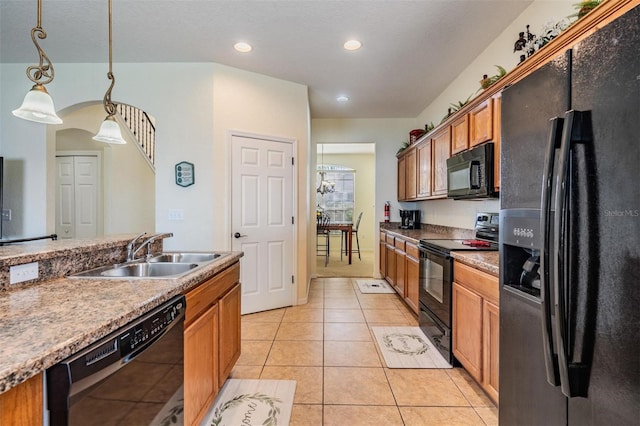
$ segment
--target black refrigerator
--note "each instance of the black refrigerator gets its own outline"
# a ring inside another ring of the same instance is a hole
[[[640,425],[640,10],[639,6],[592,34],[522,80],[504,90],[502,96],[500,287],[499,420],[502,425]]]

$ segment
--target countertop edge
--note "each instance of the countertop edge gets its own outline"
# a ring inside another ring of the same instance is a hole
[[[144,313],[158,306],[172,297],[185,292],[237,262],[245,254],[242,252],[219,252],[227,255],[198,270],[179,279],[155,280],[145,280],[135,281],[139,287],[147,287],[146,296],[141,296],[132,303],[119,301],[121,305],[126,306],[120,313],[102,321],[98,321],[93,325],[71,334],[67,338],[45,347],[40,347],[27,357],[18,361],[0,360],[0,393],[5,392],[44,371],[48,368],[102,337],[118,329]],[[99,282],[120,283],[131,283],[131,280],[108,280],[58,278],[40,283],[36,288],[56,288],[62,286],[94,286]],[[90,311],[92,307],[90,298],[86,303],[86,310]],[[155,292],[147,289],[156,285],[159,291]],[[46,330],[39,330],[44,336]],[[34,287],[27,290],[34,291]]]
[[[499,277],[499,251],[451,251],[451,255],[454,259],[459,261],[476,269],[480,270],[496,277]]]

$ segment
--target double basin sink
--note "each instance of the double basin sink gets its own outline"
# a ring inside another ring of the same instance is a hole
[[[120,264],[110,265],[96,268],[71,275],[70,278],[124,278],[128,279],[133,278],[160,278],[164,279],[173,278],[179,278],[187,274],[207,265],[216,260],[228,255],[209,252],[166,252],[144,259],[136,260]]]

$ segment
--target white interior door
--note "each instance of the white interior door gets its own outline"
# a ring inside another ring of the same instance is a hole
[[[57,167],[56,214],[56,232],[60,238],[91,238],[98,235],[99,195],[99,161],[97,156],[56,156]]]
[[[232,250],[245,252],[241,262],[242,304],[242,314],[262,311],[292,305],[294,292],[294,222],[294,192],[293,143],[233,135],[232,140],[232,234]]]

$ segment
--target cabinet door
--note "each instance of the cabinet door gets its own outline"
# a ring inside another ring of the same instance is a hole
[[[490,98],[480,104],[470,112],[470,148],[481,143],[492,140],[493,136],[493,112],[492,99]]]
[[[383,278],[387,277],[386,276],[386,243],[382,237],[381,238],[379,245],[379,253],[380,273]]]
[[[451,154],[454,154],[465,150],[469,148],[469,117],[466,113],[464,116],[460,118],[453,122],[451,127],[452,131]]]
[[[395,285],[396,270],[395,259],[395,253],[394,246],[388,244],[385,246],[386,256],[386,274],[385,276],[387,281],[393,286]]]
[[[432,163],[433,181],[433,187],[432,196],[447,195],[447,170],[446,161],[450,155],[450,128],[447,127],[436,134],[432,140],[433,159]]]
[[[406,303],[411,307],[413,311],[417,314],[419,313],[419,260],[408,255],[406,257],[406,282],[405,286],[406,290],[405,299]]]
[[[42,372],[35,376],[1,394],[0,395],[0,425],[41,425],[43,422],[43,383]]]
[[[395,261],[396,273],[395,277],[394,286],[399,296],[403,298],[405,297],[405,258],[406,260],[405,252],[397,249],[395,251]]]
[[[501,134],[501,92],[494,96],[493,105],[493,131],[494,153],[494,186],[497,191],[500,187],[500,156]]]
[[[397,196],[398,200],[406,200],[406,159],[404,155],[398,159],[397,178]]]
[[[421,143],[417,148],[418,186],[418,197],[422,198],[431,196],[432,192],[432,143],[430,139]]]
[[[482,314],[483,302],[482,297],[454,282],[453,291],[453,353],[469,373],[473,377],[480,383],[482,379]]]
[[[219,389],[224,384],[240,355],[241,347],[241,335],[240,312],[241,304],[240,285],[236,283],[236,286],[220,299],[219,304],[219,373],[218,377],[219,381]]]
[[[416,150],[417,149],[413,148],[406,154],[405,159],[406,163],[405,164],[406,171],[405,178],[405,186],[406,190],[405,195],[407,200],[415,199],[417,196],[417,169]]]
[[[184,337],[184,417],[185,425],[192,425],[199,424],[207,409],[216,396],[218,389],[218,368],[216,364],[218,349],[218,305],[216,304],[208,309],[185,328]]]
[[[483,387],[490,397],[496,402],[498,401],[499,379],[499,308],[495,305],[487,300],[483,300],[483,378],[482,383]]]

